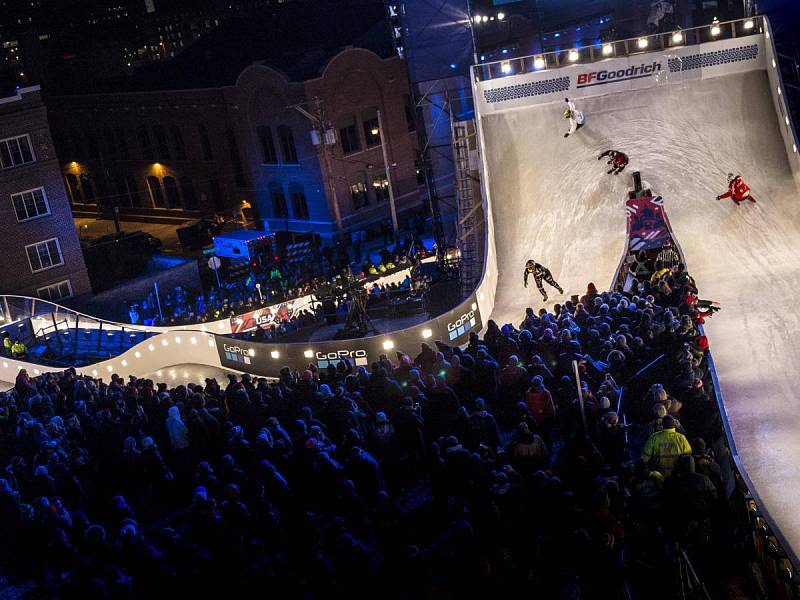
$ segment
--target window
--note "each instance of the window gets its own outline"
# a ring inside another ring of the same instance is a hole
[[[113,131],[108,127],[103,127],[103,135],[104,143],[106,147],[107,157],[112,160],[116,160],[118,158],[118,154],[116,140]]]
[[[213,155],[207,128],[202,124],[198,124],[198,132],[200,139],[202,150],[204,160],[208,161],[213,159]]]
[[[350,186],[352,199],[354,210],[358,210],[368,205],[368,198],[365,174],[362,172],[355,174],[354,179]]]
[[[339,126],[339,133],[340,141],[344,154],[350,154],[360,150],[360,141],[358,135],[358,131],[355,122],[355,118],[351,116],[350,120]]]
[[[184,202],[185,208],[189,210],[195,210],[198,208],[197,197],[194,185],[192,180],[189,176],[185,176],[180,179],[180,186]]]
[[[151,160],[154,158],[151,138],[147,129],[144,125],[139,125],[137,128],[137,134],[139,141],[142,159],[147,160]]]
[[[119,153],[119,158],[126,160],[130,159],[130,154],[125,134],[124,129],[120,127],[115,127],[115,133],[116,143]]]
[[[29,261],[31,270],[34,273],[55,267],[64,264],[59,242],[57,237],[34,244],[25,246]]]
[[[66,175],[66,186],[70,196],[71,202],[74,204],[78,203],[81,204],[85,202],[82,193],[77,176],[71,173]]]
[[[272,203],[273,216],[277,218],[288,218],[288,209],[286,199],[281,184],[277,182],[271,182],[269,185],[269,192]]]
[[[262,150],[262,162],[266,164],[274,164],[278,162],[276,150],[272,135],[271,128],[263,125],[257,127],[257,134]]]
[[[117,197],[119,200],[118,205],[128,207],[132,205],[131,199],[127,191],[126,183],[124,177],[119,174],[114,174],[114,183],[116,190]],[[115,204],[113,201],[111,204]]]
[[[163,184],[166,196],[167,204],[167,208],[181,208],[181,203],[177,183],[174,177],[167,176],[163,178]]]
[[[153,204],[155,207],[162,208],[166,207],[162,188],[159,179],[154,176],[148,176],[147,179],[148,186]]]
[[[158,157],[161,160],[169,160],[171,157],[166,135],[164,128],[160,125],[154,125],[153,130],[156,141]]]
[[[288,188],[292,206],[293,215],[295,219],[301,219],[305,220],[309,219],[309,212],[306,198],[304,192],[303,187],[300,183],[294,182],[289,184]]]
[[[362,121],[365,141],[367,147],[373,147],[379,145],[381,142],[380,138],[379,123],[377,115],[377,109],[371,109],[362,114]]]
[[[233,129],[228,129],[226,133],[228,144],[228,148],[234,170],[235,183],[237,187],[242,188],[246,187],[245,178],[236,138]]]
[[[186,160],[187,156],[184,142],[181,129],[177,126],[172,126],[171,130],[175,148],[176,159],[181,160]]]
[[[40,187],[35,189],[25,191],[11,195],[11,197],[18,221],[21,222],[48,215],[50,214],[50,210],[45,193],[44,188]]]
[[[83,197],[85,198],[85,202],[91,204],[95,202],[95,196],[94,187],[92,183],[91,179],[88,174],[80,174],[80,182],[83,193]]]
[[[29,136],[26,135],[0,140],[0,165],[4,169],[33,162],[35,159],[31,145]]]
[[[87,156],[90,159],[98,159],[100,152],[97,136],[93,131],[87,131],[84,136],[86,144]]]
[[[380,202],[388,200],[389,196],[389,183],[385,170],[380,170],[373,176],[372,181],[373,188],[375,192],[376,201]]]
[[[37,294],[41,299],[53,302],[63,299],[72,297],[72,290],[70,280],[65,280],[60,282],[37,289]]]
[[[298,162],[297,153],[292,131],[290,127],[282,125],[277,128],[277,132],[279,140],[283,162],[293,164]]]
[[[131,207],[142,207],[142,198],[138,186],[135,179],[130,176],[126,176],[125,181]]]
[[[410,94],[405,94],[404,110],[405,116],[408,132],[416,130],[416,122],[415,113],[416,111],[414,102]]]

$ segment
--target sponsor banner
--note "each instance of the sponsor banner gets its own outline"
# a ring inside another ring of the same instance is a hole
[[[631,252],[661,248],[670,238],[670,227],[663,205],[663,199],[659,196],[646,196],[627,200],[626,204],[627,220],[627,235],[629,242],[629,248]]]
[[[680,83],[739,72],[766,68],[764,53],[764,38],[760,33],[743,37],[684,47],[669,48],[628,57],[606,59],[592,63],[567,65],[561,68],[507,75],[475,83],[476,105],[480,115],[539,104],[561,102],[565,97],[576,98],[595,96],[610,93]],[[523,63],[528,69],[531,61],[516,62],[512,59],[510,63],[514,69]]]
[[[346,359],[355,367],[363,366],[369,369],[371,364],[379,360],[381,355],[385,355],[394,362],[398,361],[397,352],[406,353],[413,357],[420,351],[420,344],[424,342],[432,344],[437,341],[452,346],[467,344],[470,332],[481,330],[483,324],[475,294],[456,308],[436,318],[407,329],[359,339],[298,343],[262,343],[218,335],[215,339],[221,364],[224,367],[261,376],[278,377],[281,368],[285,366],[302,373],[311,363],[321,370]]]
[[[290,320],[292,316],[306,309],[313,310],[311,296],[307,295],[289,302],[285,302],[268,307],[260,308],[250,312],[231,317],[230,324],[232,333],[245,333],[260,328],[266,329],[272,326]]]

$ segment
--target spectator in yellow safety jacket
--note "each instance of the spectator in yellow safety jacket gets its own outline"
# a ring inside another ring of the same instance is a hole
[[[12,341],[10,337],[11,336],[6,336],[3,341],[5,352],[7,355],[11,355],[12,349]]]
[[[16,340],[12,346],[12,356],[15,358],[24,357],[27,353],[27,349],[25,345],[22,341]]]
[[[650,283],[654,284],[658,283],[664,276],[670,272],[670,269],[662,267],[660,263],[657,264],[657,269],[650,278]]]
[[[641,457],[645,464],[650,464],[666,477],[670,475],[680,457],[686,455],[691,455],[693,449],[685,436],[675,430],[675,422],[673,416],[667,415],[662,419],[662,429],[653,433],[648,439],[643,448]]]

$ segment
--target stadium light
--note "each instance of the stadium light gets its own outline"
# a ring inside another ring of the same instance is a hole
[[[280,355],[279,351],[275,350],[272,350],[270,354],[273,359],[277,359],[281,356]]]
[[[136,359],[141,358],[141,353],[138,351],[136,351],[134,355]]]
[[[710,31],[711,35],[715,37],[719,35],[721,31],[719,24],[719,20],[715,17],[713,21],[712,20],[712,25]]]
[[[386,350],[392,350],[394,347],[394,342],[390,340],[387,340],[383,342],[383,349]]]
[[[643,49],[647,48],[649,41],[645,38],[639,38],[637,42],[637,45],[639,49]]]
[[[605,56],[610,56],[613,52],[613,46],[610,44],[604,44],[602,47],[602,54]]]
[[[482,22],[486,23],[487,21],[488,23],[489,17],[487,15],[483,15],[482,18]]]
[[[482,20],[482,16],[480,15],[475,15],[474,18],[474,22],[477,24],[481,22]]]
[[[425,339],[432,337],[432,331],[433,330],[425,328],[427,329],[423,329],[422,333],[422,337]]]
[[[506,16],[505,13],[501,12],[498,12],[497,15],[497,19],[499,20],[503,20],[505,17]]]
[[[570,62],[574,62],[578,61],[579,57],[579,55],[578,51],[573,49],[569,51],[568,55],[568,59]]]
[[[509,61],[503,61],[501,64],[501,69],[502,73],[507,74],[511,72],[511,66]]]
[[[312,358],[313,356],[314,355],[312,350],[309,349],[304,351],[304,357],[307,358]]]
[[[536,70],[540,70],[544,68],[545,66],[545,60],[541,57],[536,57],[534,60],[534,67]]]
[[[678,31],[672,35],[672,40],[673,44],[679,44],[683,42],[684,37],[682,32]]]
[[[754,21],[752,19],[748,19],[744,24],[744,28],[745,30],[749,30],[753,29],[754,25]]]

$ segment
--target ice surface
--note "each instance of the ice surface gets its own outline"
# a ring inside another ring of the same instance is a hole
[[[499,281],[493,316],[498,323],[519,322],[526,306],[542,306],[535,286],[523,287],[523,264],[530,256],[550,268],[566,294],[547,289],[552,302],[567,299],[571,293],[583,293],[589,280],[607,289],[622,254],[625,240],[625,203],[633,171],[639,170],[655,194],[664,196],[667,214],[703,297],[721,302],[722,310],[706,325],[734,438],[743,463],[765,505],[796,554],[800,548],[800,324],[800,221],[797,189],[793,184],[765,72],[757,71],[581,100],[577,107],[586,113],[586,126],[566,140],[562,102],[483,117],[489,179],[495,223]],[[759,203],[736,206],[729,200],[714,200],[727,189],[726,173],[741,172]],[[624,175],[606,176],[607,165],[596,157],[609,147],[627,152],[631,161]]]

